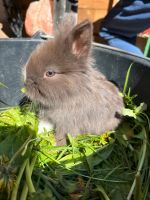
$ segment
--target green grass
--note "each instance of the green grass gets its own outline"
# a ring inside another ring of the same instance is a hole
[[[148,116],[143,109],[144,103],[139,106],[132,106],[135,108],[126,116],[124,121],[117,130],[100,136],[86,135],[75,138],[68,134],[68,144],[64,146],[54,146],[55,141],[53,133],[45,133],[41,135],[37,135],[37,131],[38,121],[33,112],[23,112],[17,107],[0,112],[0,168],[5,172],[0,174],[0,181],[1,195],[5,193],[9,199],[13,200],[20,199],[35,199],[90,199],[120,199],[135,199],[147,199],[150,197],[149,190],[149,180],[150,176],[149,163],[149,145],[148,141],[149,125]],[[132,112],[136,115],[131,115]]]

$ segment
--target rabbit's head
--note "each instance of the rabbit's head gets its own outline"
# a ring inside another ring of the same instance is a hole
[[[64,99],[69,98],[69,96],[76,95],[76,93],[79,93],[80,87],[86,80],[86,73],[90,70],[92,61],[91,56],[92,30],[92,25],[90,21],[86,20],[79,24],[73,27],[73,24],[71,20],[66,20],[60,25],[59,30],[55,35],[54,39],[44,42],[37,47],[32,53],[25,67],[25,83],[27,94],[31,100],[36,101],[45,105],[51,105],[51,103],[56,104],[60,102]]]

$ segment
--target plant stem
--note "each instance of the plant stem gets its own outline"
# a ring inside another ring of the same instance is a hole
[[[27,198],[28,190],[28,186],[26,182],[25,181],[24,185],[21,195],[20,200],[26,200]],[[37,158],[37,155],[35,155],[32,160],[31,163],[30,168],[30,172],[32,176],[33,169]]]
[[[34,193],[32,192],[36,192],[34,186],[32,182],[31,175],[31,173],[29,165],[29,157],[27,160],[26,170],[25,171],[26,176],[26,180],[29,191],[29,192]]]
[[[101,186],[97,186],[97,190],[103,195],[104,199],[105,200],[110,200],[110,199],[107,195],[105,191]]]
[[[18,177],[17,178],[16,183],[12,192],[11,196],[11,200],[17,200],[17,194],[20,182],[24,171],[27,163],[27,159],[26,159],[21,166],[20,170],[19,171]]]
[[[141,187],[141,179],[140,172],[137,176],[136,174],[136,181],[135,194],[135,200],[140,200],[141,198],[141,193],[140,195]]]
[[[143,200],[146,200],[147,198],[147,194],[149,190],[150,182],[150,167],[149,169],[147,183],[145,189]]]
[[[23,188],[20,198],[20,200],[26,200],[27,199],[28,189],[27,183],[25,181]]]

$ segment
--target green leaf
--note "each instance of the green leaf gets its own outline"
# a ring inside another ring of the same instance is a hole
[[[124,108],[122,113],[124,117],[125,116],[132,117],[136,119],[136,115],[133,110],[132,110],[128,108]]]
[[[27,91],[25,87],[23,88],[21,88],[21,92],[23,93],[27,93],[25,92]]]
[[[139,106],[135,108],[135,113],[138,114],[146,110],[147,110],[147,104],[143,103],[139,103],[141,104]]]

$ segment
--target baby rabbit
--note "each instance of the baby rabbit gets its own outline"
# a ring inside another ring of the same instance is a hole
[[[59,27],[60,28],[59,32],[55,34],[55,38],[52,40],[46,41],[39,45],[32,53],[25,67],[25,77],[26,95],[34,102],[38,102],[40,111],[38,116],[44,125],[49,127],[53,126],[55,130],[57,144],[60,145],[65,143],[65,136],[69,133],[75,136],[79,134],[91,133],[92,134],[101,134],[106,132],[106,131],[115,129],[119,124],[121,120],[121,114],[123,107],[123,100],[121,96],[119,96],[119,91],[117,87],[106,79],[106,77],[93,66],[94,60],[91,54],[92,36],[92,24],[90,21],[86,20],[75,26],[72,19],[71,21],[68,16]]]

